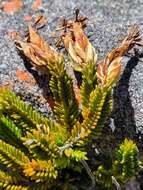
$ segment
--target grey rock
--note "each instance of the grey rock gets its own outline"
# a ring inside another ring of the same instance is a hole
[[[6,71],[5,70],[9,67],[7,65],[3,63],[3,64],[0,65],[0,72]]]

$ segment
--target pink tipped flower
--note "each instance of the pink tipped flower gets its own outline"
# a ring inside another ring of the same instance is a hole
[[[97,77],[101,84],[103,86],[108,85],[106,86],[110,85],[109,86],[116,82],[120,75],[121,71],[121,57],[119,57],[115,58],[109,65],[109,59],[107,58],[101,63],[98,65],[97,70]]]
[[[19,45],[18,48],[19,49],[23,52],[26,57],[30,59],[34,66],[39,67],[45,66],[49,63],[53,63],[58,61],[60,60],[62,56],[55,51],[49,44],[45,42],[43,38],[40,37],[34,29],[30,26],[29,27],[29,39],[24,40],[20,40],[16,41],[18,44]]]
[[[70,57],[72,61],[72,65],[75,70],[80,71],[84,68],[85,68],[88,63],[91,63],[95,64],[97,59],[97,55],[95,52],[95,50],[84,33],[80,24],[75,22],[74,24],[73,22],[72,33],[68,33],[63,37],[64,45],[69,54]]]

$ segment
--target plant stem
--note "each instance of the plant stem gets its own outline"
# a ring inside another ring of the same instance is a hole
[[[82,164],[86,170],[86,171],[88,174],[92,182],[92,187],[95,187],[95,178],[92,172],[87,163],[84,159],[81,158],[80,160]]]
[[[119,184],[114,176],[111,176],[113,184],[115,185],[117,190],[121,190],[121,188],[120,184]]]

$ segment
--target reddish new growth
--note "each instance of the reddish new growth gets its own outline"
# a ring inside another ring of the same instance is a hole
[[[108,82],[110,84],[117,80],[120,74],[121,70],[121,60],[124,55],[131,49],[136,45],[142,45],[142,37],[140,33],[139,27],[137,25],[133,25],[129,31],[128,35],[127,35],[119,46],[111,51],[112,52],[108,53],[104,60],[98,65],[97,70],[97,76],[102,85],[104,85]]]

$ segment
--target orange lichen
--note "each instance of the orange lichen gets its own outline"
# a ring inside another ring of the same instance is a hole
[[[26,72],[22,71],[18,69],[16,71],[16,75],[19,80],[22,81],[28,81],[30,79],[30,75]]]
[[[65,48],[69,54],[71,58],[74,69],[79,71],[85,67],[88,63],[92,63],[95,64],[97,59],[97,55],[95,52],[95,50],[84,33],[83,29],[81,24],[77,22],[72,23],[71,32],[68,32],[63,35],[63,40]]]
[[[9,14],[13,13],[20,10],[23,6],[23,2],[20,0],[11,0],[10,2],[6,2],[3,7],[3,11]]]

